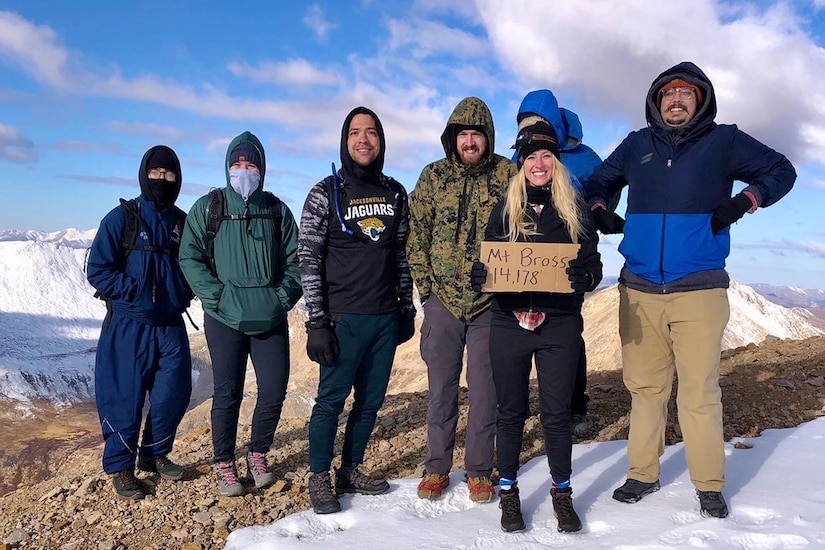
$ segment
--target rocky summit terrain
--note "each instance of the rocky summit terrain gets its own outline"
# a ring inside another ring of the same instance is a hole
[[[5,453],[2,472],[4,489],[0,501],[0,548],[65,550],[170,549],[221,549],[229,532],[246,526],[266,524],[309,507],[305,483],[308,473],[307,414],[284,418],[268,457],[277,470],[277,483],[261,492],[250,491],[244,498],[219,497],[212,473],[208,400],[188,412],[178,436],[172,458],[188,467],[183,482],[162,481],[155,475],[139,474],[149,494],[142,502],[117,499],[100,467],[101,448],[92,411],[80,411],[87,419],[55,420],[53,427],[32,426],[32,433],[52,434],[52,445],[45,435],[23,446],[17,457],[17,468]],[[764,342],[723,352],[722,379],[726,438],[758,436],[764,429],[792,427],[822,415],[825,401],[825,337],[814,337],[798,341],[769,339]],[[423,392],[390,394],[380,414],[364,467],[374,475],[395,478],[420,475],[425,452],[425,421],[427,394]],[[589,382],[591,434],[580,441],[601,441],[627,438],[629,399],[618,370],[603,370],[590,373]],[[523,461],[543,454],[538,414],[528,419]],[[461,415],[456,465],[462,465],[467,403],[465,391],[461,397]],[[667,432],[668,445],[681,441],[672,397]],[[240,427],[239,442],[249,441],[249,426],[247,421]]]

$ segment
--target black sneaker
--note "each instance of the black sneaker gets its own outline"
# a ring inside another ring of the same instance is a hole
[[[626,503],[634,503],[639,501],[646,495],[658,491],[660,488],[659,480],[649,483],[642,482],[634,479],[628,478],[625,483],[614,491],[612,496],[615,500]]]
[[[317,514],[327,514],[339,512],[341,508],[340,504],[332,490],[331,478],[329,471],[319,473],[311,474],[309,479],[308,486],[310,500],[313,510]]]
[[[508,490],[503,489],[499,491],[499,507],[502,511],[501,518],[501,527],[503,531],[508,532],[519,531],[525,529],[525,525],[521,511],[521,506],[518,487],[514,486]]]
[[[134,471],[130,470],[123,470],[113,475],[112,480],[113,486],[118,496],[125,499],[134,500],[142,499],[145,495],[142,489],[134,475]]]
[[[340,494],[347,493],[357,493],[365,495],[378,495],[386,492],[389,488],[388,481],[375,479],[367,475],[360,471],[356,464],[349,466],[344,466],[336,470],[335,483],[336,492]]]
[[[554,511],[558,521],[558,526],[557,528],[559,532],[576,532],[582,530],[582,524],[580,519],[573,507],[572,496],[572,489],[569,487],[564,489],[551,489],[551,493]]]
[[[571,427],[572,435],[578,437],[583,437],[587,435],[590,431],[590,427],[585,414],[571,414]]]
[[[159,473],[162,478],[170,480],[179,480],[183,478],[184,474],[184,468],[174,463],[166,457],[150,458],[146,458],[139,456],[137,464],[138,469],[147,472]]]
[[[706,517],[725,518],[730,514],[725,500],[721,493],[722,492],[710,491],[701,491],[697,490],[697,495],[699,499],[701,514]]]

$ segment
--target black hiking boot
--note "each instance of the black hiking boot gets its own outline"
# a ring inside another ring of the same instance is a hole
[[[646,495],[658,491],[660,487],[659,479],[649,484],[635,479],[628,478],[625,483],[614,491],[612,496],[615,500],[626,503],[634,503],[639,501]]]
[[[341,508],[340,504],[332,490],[332,485],[329,471],[311,474],[309,479],[308,486],[310,500],[313,510],[317,514],[327,514],[339,512]]]
[[[130,470],[123,470],[113,475],[112,480],[113,486],[118,496],[125,499],[134,500],[143,499],[145,495],[142,489],[134,475],[134,471]]]
[[[507,490],[503,489],[499,491],[499,507],[502,511],[501,516],[501,527],[503,531],[508,532],[519,531],[525,529],[525,525],[521,511],[521,506],[518,487],[514,485],[511,489]]]
[[[725,518],[730,514],[725,500],[721,493],[722,492],[710,491],[701,491],[697,490],[697,494],[700,504],[700,511],[702,515],[706,517]]]
[[[137,469],[147,472],[158,473],[162,478],[170,480],[179,480],[183,478],[184,474],[184,468],[174,463],[166,457],[150,458],[146,458],[139,456],[137,464]]]
[[[343,466],[336,470],[335,481],[335,489],[338,494],[351,493],[357,493],[365,495],[378,495],[384,493],[389,489],[388,481],[375,479],[368,475],[360,471],[356,464],[348,466]]]
[[[558,531],[567,533],[580,531],[583,527],[580,519],[573,507],[572,494],[572,489],[569,487],[564,489],[551,488],[551,493],[554,511],[558,521]]]

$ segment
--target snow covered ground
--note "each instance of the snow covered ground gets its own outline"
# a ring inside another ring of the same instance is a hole
[[[627,464],[625,458],[626,440],[574,446],[573,479],[574,503],[585,527],[575,535],[558,533],[549,495],[550,481],[546,459],[536,457],[520,471],[519,484],[527,529],[519,533],[505,533],[499,528],[500,514],[496,501],[486,504],[471,503],[460,471],[451,475],[451,484],[441,501],[426,501],[416,498],[417,479],[393,480],[389,493],[373,497],[359,495],[342,497],[342,513],[320,516],[309,511],[291,515],[270,525],[246,528],[231,533],[224,550],[324,549],[349,550],[524,549],[566,548],[632,550],[708,549],[776,550],[790,548],[825,548],[825,468],[821,467],[825,452],[825,417],[794,428],[765,431],[761,437],[743,440],[754,447],[740,450],[727,443],[727,486],[724,492],[732,514],[725,520],[702,517],[686,469],[683,444],[668,447],[662,459],[661,490],[632,505],[611,500],[612,490],[625,480]]]

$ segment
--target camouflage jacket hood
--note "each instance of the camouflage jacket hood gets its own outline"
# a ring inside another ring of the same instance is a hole
[[[483,173],[494,159],[495,141],[495,133],[492,115],[487,105],[480,99],[476,97],[469,97],[464,99],[455,107],[450,116],[444,131],[441,136],[441,141],[447,160],[451,161],[457,169],[470,173]],[[481,128],[487,139],[487,150],[482,162],[477,165],[467,166],[460,162],[456,149],[455,125],[477,126]]]
[[[426,297],[434,293],[457,319],[471,319],[484,312],[490,305],[490,296],[471,290],[469,277],[473,261],[478,259],[485,229],[494,206],[504,197],[510,178],[517,172],[516,165],[508,159],[494,153],[494,133],[491,113],[479,98],[466,98],[456,107],[449,119],[442,137],[446,158],[434,162],[424,168],[410,197],[411,225],[407,249],[410,268],[420,294]],[[453,124],[482,126],[488,140],[488,151],[484,162],[473,166],[464,166],[454,155]]]

